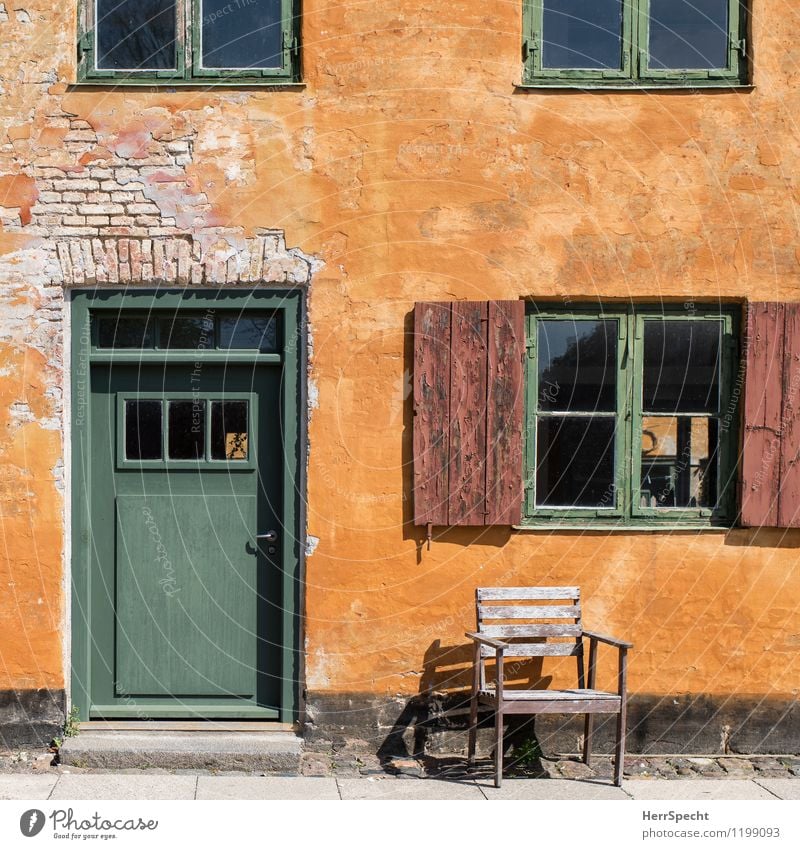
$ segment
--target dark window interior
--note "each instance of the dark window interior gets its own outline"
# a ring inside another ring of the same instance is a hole
[[[176,0],[96,0],[97,26],[97,68],[112,70],[161,70],[176,69]]]

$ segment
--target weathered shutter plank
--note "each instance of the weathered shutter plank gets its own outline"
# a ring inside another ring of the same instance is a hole
[[[414,382],[413,393],[414,413],[413,436],[413,474],[414,524],[419,525],[433,524],[448,525],[448,485],[450,446],[449,441],[451,304],[426,302],[416,304],[414,311]]]
[[[741,524],[752,527],[776,526],[778,522],[778,497],[780,477],[781,429],[785,335],[784,305],[775,303],[752,303],[747,308],[747,349],[745,401],[745,429],[743,447]]]
[[[800,303],[789,303],[784,305],[785,319],[782,394],[783,399],[780,422],[780,490],[778,500],[778,527],[800,527]]]
[[[453,302],[451,332],[449,516],[449,525],[481,525],[485,524],[486,426],[487,372],[486,329],[488,306],[486,302],[464,302]]]
[[[522,438],[524,415],[523,359],[525,351],[525,306],[523,301],[491,301],[488,306],[487,442],[486,457],[486,524],[517,524],[521,519],[522,495]]]

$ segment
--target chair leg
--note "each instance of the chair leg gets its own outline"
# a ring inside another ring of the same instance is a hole
[[[624,700],[623,701],[623,706],[617,718],[617,731],[616,754],[614,778],[614,782],[616,786],[621,786],[624,766],[625,739],[626,731],[626,714]]]
[[[500,788],[502,784],[503,756],[504,716],[501,710],[497,710],[495,714],[496,748],[495,746],[495,787]]]
[[[477,694],[473,693],[470,704],[469,734],[468,739],[468,755],[467,759],[468,767],[474,766],[475,761],[478,714],[478,703]]]
[[[587,766],[591,766],[591,755],[594,715],[590,713],[585,715],[584,744],[583,761]]]

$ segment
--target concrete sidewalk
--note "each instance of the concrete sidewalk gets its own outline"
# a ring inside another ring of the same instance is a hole
[[[59,774],[0,774],[0,799],[13,800],[328,800],[394,799],[399,800],[631,800],[800,800],[800,779],[698,779],[674,781],[654,778],[626,780],[621,788],[596,780],[536,779],[508,778],[501,789],[496,789],[490,779],[482,777],[457,779],[376,777],[345,778],[335,777],[287,777],[234,775],[170,774],[159,772],[141,772],[75,773],[63,772]]]

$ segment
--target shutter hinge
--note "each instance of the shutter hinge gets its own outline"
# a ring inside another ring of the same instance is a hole
[[[523,61],[527,62],[529,58],[533,57],[540,48],[540,41],[538,33],[534,33],[532,38],[524,39],[523,44]]]
[[[93,31],[88,31],[79,38],[78,45],[79,57],[82,58],[85,54],[93,49]]]
[[[283,50],[286,51],[288,50],[295,59],[299,57],[299,41],[297,36],[285,31],[283,32]]]
[[[730,44],[731,48],[740,52],[742,57],[746,57],[746,39],[737,39],[731,36],[730,40]]]

